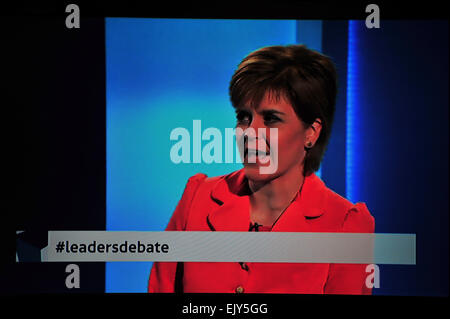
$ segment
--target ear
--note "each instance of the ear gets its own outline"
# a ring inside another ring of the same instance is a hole
[[[306,131],[305,140],[305,147],[308,148],[312,148],[315,144],[320,135],[320,134],[322,127],[322,122],[318,117],[310,126]]]

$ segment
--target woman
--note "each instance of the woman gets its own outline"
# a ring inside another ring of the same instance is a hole
[[[237,113],[237,128],[251,132],[266,129],[267,134],[236,134],[239,142],[243,138],[242,158],[245,168],[227,175],[209,178],[203,174],[198,174],[190,178],[180,201],[166,229],[172,231],[253,231],[308,232],[351,232],[358,233],[374,231],[374,220],[364,203],[353,204],[327,188],[314,172],[318,169],[330,135],[337,90],[335,67],[329,58],[302,45],[266,47],[250,53],[239,65],[231,80],[229,90],[231,101]],[[273,293],[317,293],[370,294],[372,290],[366,287],[366,265],[348,264],[265,263],[155,262],[150,275],[148,290],[154,292]],[[277,169],[270,174],[262,173],[261,168],[267,166],[266,159],[277,157]],[[272,134],[274,127],[278,136]]]

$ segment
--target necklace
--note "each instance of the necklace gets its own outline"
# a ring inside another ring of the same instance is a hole
[[[303,181],[301,186],[300,187],[299,191],[295,193],[294,197],[290,200],[288,205],[283,209],[275,220],[270,227],[272,229],[284,213],[292,203],[297,197],[298,195],[299,197],[302,191],[303,187],[303,186],[305,183],[305,178],[303,178]],[[250,228],[251,231],[254,227],[256,231],[257,231],[259,227],[264,226],[260,224],[259,225],[256,221],[255,223],[251,223]]]
[[[284,213],[287,209],[297,197],[298,196],[300,196],[302,189],[304,184],[305,178],[304,178],[301,186],[299,190],[294,196],[287,206],[283,209],[277,218],[272,225],[271,228],[275,227],[274,226]]]

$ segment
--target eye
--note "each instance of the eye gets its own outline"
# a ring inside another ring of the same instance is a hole
[[[267,124],[274,124],[279,122],[282,120],[277,116],[273,114],[269,113],[264,115],[264,122]]]
[[[246,125],[250,123],[251,121],[251,116],[249,112],[243,111],[237,111],[236,115],[237,123],[241,125]]]

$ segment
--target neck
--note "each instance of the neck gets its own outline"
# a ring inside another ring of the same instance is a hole
[[[293,167],[284,174],[268,182],[259,182],[249,181],[249,187],[251,191],[251,195],[249,196],[251,208],[251,214],[253,219],[264,220],[270,220],[277,217],[287,208],[301,187],[304,180],[303,167]]]

